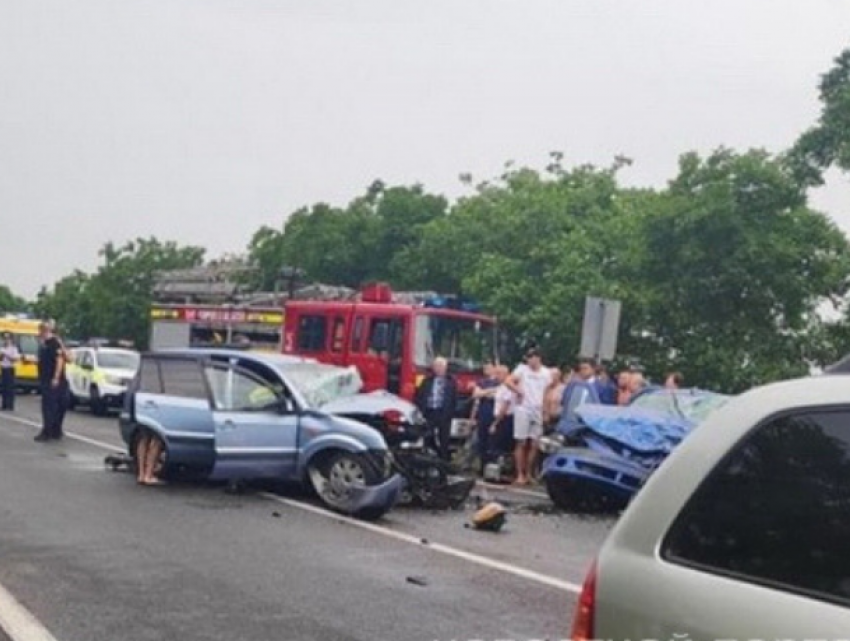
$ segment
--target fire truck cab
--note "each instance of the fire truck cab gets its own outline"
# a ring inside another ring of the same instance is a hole
[[[283,352],[311,357],[323,362],[346,366],[354,365],[359,369],[366,392],[384,389],[412,401],[417,387],[437,356],[445,357],[449,364],[449,371],[458,381],[460,400],[457,416],[468,416],[468,402],[473,386],[480,376],[485,362],[497,359],[496,319],[481,314],[473,304],[457,299],[434,295],[415,301],[398,299],[387,284],[366,286],[355,299],[339,301],[293,300],[286,302]]]

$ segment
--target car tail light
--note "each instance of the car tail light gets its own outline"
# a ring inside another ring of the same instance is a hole
[[[595,628],[594,624],[596,599],[597,567],[597,561],[594,560],[584,582],[574,615],[571,637],[572,641],[589,641],[594,639]]]
[[[399,428],[404,422],[404,417],[403,413],[397,410],[391,410],[393,409],[383,412],[383,418],[388,428],[395,430]]]

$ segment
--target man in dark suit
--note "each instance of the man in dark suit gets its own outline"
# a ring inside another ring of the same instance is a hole
[[[432,364],[432,371],[419,386],[416,393],[415,403],[425,417],[436,443],[440,456],[446,461],[450,460],[450,452],[449,448],[452,420],[454,416],[457,399],[457,385],[455,379],[447,373],[447,360],[438,356]]]

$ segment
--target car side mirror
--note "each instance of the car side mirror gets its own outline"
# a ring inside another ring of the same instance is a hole
[[[281,397],[276,404],[278,412],[282,414],[292,414],[296,412],[297,408],[295,403],[293,399],[288,397]]]

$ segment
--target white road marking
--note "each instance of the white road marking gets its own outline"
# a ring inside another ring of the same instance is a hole
[[[420,537],[396,531],[376,524],[348,517],[321,507],[298,501],[267,492],[261,492],[259,496],[294,508],[338,521],[377,534],[472,563],[490,569],[499,571],[540,584],[574,594],[581,593],[581,586],[575,583],[563,580],[518,566],[442,544],[430,541],[425,544]],[[119,447],[77,434],[66,431],[64,436],[105,450],[116,451]],[[4,420],[14,421],[32,427],[41,428],[40,424],[30,420],[12,416],[2,416]]]
[[[23,606],[0,584],[0,628],[14,641],[57,641],[55,637]]]
[[[120,445],[112,445],[81,435],[66,431],[64,433],[64,438],[74,440],[88,444],[98,448],[107,449],[114,452],[123,452],[124,450]],[[16,416],[2,416],[3,419],[39,429],[41,429],[41,424],[34,421]]]
[[[307,504],[270,493],[260,493],[267,499],[329,518],[381,535],[460,559],[491,569],[500,571],[564,591],[577,594],[581,592],[581,586],[571,582],[563,580],[484,556],[430,541],[425,543],[420,537],[392,530],[374,523],[359,520],[339,514],[317,506]]]
[[[483,481],[477,481],[476,486],[490,490],[507,492],[539,498],[547,499],[548,495],[543,491],[527,489],[506,485],[491,483]]]

